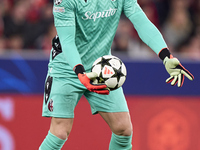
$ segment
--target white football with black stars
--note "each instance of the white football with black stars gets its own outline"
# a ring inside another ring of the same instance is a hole
[[[122,86],[124,83],[125,82],[127,73],[126,68],[124,64],[118,57],[110,55],[106,55],[104,56],[99,58],[93,63],[91,71],[94,72],[96,72],[98,75],[97,80],[96,78],[93,82],[94,84],[101,83],[105,83],[108,87],[110,90],[114,90]]]

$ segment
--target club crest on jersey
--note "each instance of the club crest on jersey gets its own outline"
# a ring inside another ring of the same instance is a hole
[[[54,0],[55,5],[58,5],[62,3],[62,0]]]
[[[51,99],[48,104],[48,108],[51,113],[53,110],[53,100]]]

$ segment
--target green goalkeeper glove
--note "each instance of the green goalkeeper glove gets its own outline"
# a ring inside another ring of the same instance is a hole
[[[172,86],[173,86],[177,84],[178,87],[182,87],[184,80],[184,76],[185,76],[190,80],[192,81],[194,78],[194,76],[187,70],[182,66],[178,59],[173,57],[167,49],[163,49],[159,55],[160,58],[163,59],[163,64],[164,64],[167,71],[170,75],[170,76],[166,81],[166,83],[170,83],[170,81]]]

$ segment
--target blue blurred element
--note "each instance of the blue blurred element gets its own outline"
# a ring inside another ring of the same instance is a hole
[[[184,67],[190,71],[195,77],[194,81],[189,81],[186,77],[183,87],[179,88],[176,86],[172,87],[170,84],[166,84],[165,81],[169,76],[165,69],[161,61],[156,62],[152,61],[127,61],[122,59],[127,67],[127,78],[123,86],[125,94],[136,95],[193,95],[200,96],[200,81],[199,70],[200,62],[187,62],[181,61]],[[48,59],[25,59],[21,57],[6,59],[0,59],[0,93],[6,93],[35,94],[42,94],[44,90],[44,84],[46,76],[48,64]]]
[[[18,93],[22,94],[37,93],[42,93],[44,90],[44,86],[43,86],[46,75],[47,69],[47,65],[48,61],[46,60],[34,60],[27,59],[27,60],[23,58],[18,56],[17,58],[5,59],[1,59],[0,62],[0,93]]]
[[[147,95],[200,95],[200,78],[198,68],[200,67],[200,63],[191,62],[187,62],[181,61],[183,66],[187,69],[194,75],[195,79],[191,81],[185,77],[184,83],[182,87],[180,89],[176,86],[172,86],[169,84],[165,83],[165,81],[169,76],[169,75],[165,69],[164,65],[160,62],[154,62],[150,61],[148,62],[125,62],[125,64],[127,68],[127,78],[123,86],[125,93],[126,94]]]

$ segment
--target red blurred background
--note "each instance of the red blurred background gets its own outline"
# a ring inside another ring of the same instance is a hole
[[[133,150],[200,150],[200,133],[199,129],[200,123],[200,110],[199,108],[200,104],[199,97],[175,96],[126,96],[130,111],[134,128],[133,145]],[[41,117],[42,109],[42,95],[0,95],[0,150],[37,150],[39,146],[45,137],[48,131],[50,122],[50,118],[45,118]],[[89,104],[85,98],[82,98],[76,107],[74,125],[68,140],[62,149],[79,150],[104,150],[108,149],[109,142],[111,134],[109,128],[102,118],[98,115],[91,115]]]

